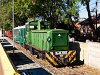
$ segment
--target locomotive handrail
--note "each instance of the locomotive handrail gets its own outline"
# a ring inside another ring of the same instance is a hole
[[[6,52],[4,50],[1,44],[0,42],[0,65],[2,66],[0,66],[3,72],[2,71],[3,75],[20,75],[15,69],[12,64],[9,57],[8,57]]]

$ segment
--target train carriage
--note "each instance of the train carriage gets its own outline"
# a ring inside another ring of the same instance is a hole
[[[23,26],[19,26],[14,28],[14,40],[18,43],[22,45],[26,44],[25,43],[25,33],[26,35],[25,25]],[[34,26],[31,26],[31,28],[34,28]]]
[[[5,35],[10,38],[12,38],[12,30],[8,30],[8,32],[7,30]]]
[[[25,26],[21,26],[14,28],[14,39],[17,43],[22,44],[26,43],[25,42],[24,40],[25,36]]]

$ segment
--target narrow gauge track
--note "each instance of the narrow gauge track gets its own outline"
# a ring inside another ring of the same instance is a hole
[[[15,43],[15,46],[17,46],[18,50],[22,50],[24,54],[28,57],[33,61],[39,64],[44,68],[48,70],[49,70],[52,75],[100,75],[100,71],[97,70],[89,67],[85,65],[81,65],[75,66],[71,67],[73,66],[68,66],[60,68],[53,67],[52,65],[48,64],[44,61],[42,59],[38,59],[37,60],[36,55],[32,55],[29,50],[27,50],[24,48],[19,44]],[[12,40],[8,38],[8,40],[11,44],[12,42]]]

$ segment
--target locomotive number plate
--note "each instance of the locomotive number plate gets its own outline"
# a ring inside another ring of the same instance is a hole
[[[56,50],[55,55],[63,55],[67,54],[67,51],[57,51]]]

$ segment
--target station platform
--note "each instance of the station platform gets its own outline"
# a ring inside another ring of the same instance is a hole
[[[21,50],[16,49],[18,48],[13,48],[13,45],[10,41],[9,43],[7,38],[2,38],[4,39],[0,39],[0,61],[1,59],[0,64],[0,75],[52,75],[49,70],[48,70],[44,68],[39,64],[34,61],[33,61],[25,55],[23,51]]]
[[[17,73],[17,69],[16,71],[13,65],[11,62],[11,61],[6,52],[2,46],[0,42],[0,75],[19,75],[21,74]],[[1,41],[1,40],[0,39],[0,41]],[[3,41],[2,42],[3,44]]]

